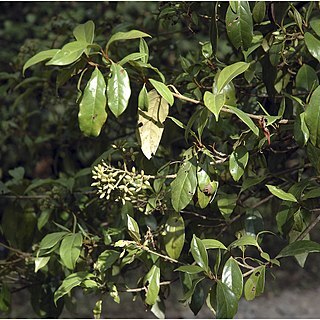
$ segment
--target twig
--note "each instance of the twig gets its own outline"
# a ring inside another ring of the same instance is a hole
[[[299,235],[295,241],[299,241],[304,239],[309,232],[319,223],[320,219],[320,208],[316,208],[318,209],[309,210],[314,212],[318,213],[317,214],[316,218],[307,226],[303,232]]]
[[[172,95],[177,98],[186,101],[191,102],[191,103],[204,105],[205,104],[201,101],[190,98],[183,95],[172,85],[168,85],[168,87],[170,87],[176,92],[172,92]],[[258,115],[246,113],[249,117],[256,120],[260,120],[263,117],[265,117],[265,115]],[[280,124],[286,124],[295,122],[293,120],[283,119],[277,122]],[[234,114],[235,113],[231,110],[227,108],[227,105],[226,107],[222,107],[221,111],[232,114]]]
[[[18,254],[19,255],[24,256],[22,257],[27,257],[31,256],[31,254],[23,252],[18,249],[16,249],[6,245],[6,244],[0,242],[0,246],[1,246],[9,250]]]
[[[164,259],[172,262],[178,264],[183,265],[185,264],[175,259],[171,258],[170,257],[159,253],[151,250],[147,247],[145,246],[141,246],[141,249],[145,251],[158,256]]]
[[[255,204],[251,206],[252,209],[256,208],[268,201],[274,196],[272,194],[268,196]]]
[[[145,286],[144,286],[140,288],[131,288],[123,290],[117,290],[120,292],[128,292],[128,293],[132,292],[136,292],[147,291],[147,287]],[[159,285],[162,286],[169,285],[173,282],[177,280],[175,279],[176,280],[168,281],[160,282]]]

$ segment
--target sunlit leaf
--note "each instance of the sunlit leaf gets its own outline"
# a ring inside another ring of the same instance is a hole
[[[193,234],[193,238],[192,238],[190,250],[193,257],[196,262],[204,271],[208,271],[209,270],[208,261],[208,255],[205,247],[201,240],[202,239],[200,239],[194,235]]]
[[[25,71],[25,70],[34,65],[45,60],[50,59],[60,50],[58,49],[49,49],[51,50],[47,50],[40,52],[29,59],[26,62],[23,67],[23,70],[22,72],[24,75]]]
[[[224,105],[225,101],[225,95],[224,93],[214,94],[208,91],[206,91],[204,95],[204,103],[207,108],[215,115],[216,121],[218,121],[220,111]]]
[[[67,268],[73,270],[80,255],[82,244],[83,238],[82,240],[82,235],[81,233],[77,233],[75,234],[70,234],[64,237],[61,243],[59,251],[60,256],[63,263]]]
[[[293,194],[286,192],[282,190],[278,187],[270,185],[266,185],[266,186],[273,195],[285,201],[297,202],[297,200]]]
[[[107,88],[108,106],[112,113],[118,118],[126,109],[128,105],[131,94],[130,82],[129,77],[125,69],[124,70],[120,64],[112,63],[110,68],[111,76],[108,81]]]
[[[277,256],[276,258],[286,257],[289,256],[293,256],[304,253],[320,252],[320,244],[310,240],[299,240],[301,241],[296,241],[290,244],[283,249],[281,251]]]
[[[170,106],[172,106],[174,102],[174,98],[171,91],[169,89],[164,83],[157,81],[153,79],[149,79],[150,82],[161,96],[168,102]]]
[[[73,34],[77,41],[80,41],[85,42],[89,44],[92,44],[94,39],[94,34],[95,26],[93,21],[91,20],[90,20],[86,22],[86,23],[78,25],[73,31]]]
[[[216,318],[219,319],[232,319],[235,315],[238,309],[238,301],[237,297],[228,286],[219,280],[218,280],[217,284],[216,295]]]
[[[229,170],[231,175],[235,181],[239,180],[243,174],[248,162],[249,158],[249,154],[247,150],[244,146],[238,146],[232,153],[230,156],[229,163]]]
[[[182,250],[184,245],[185,235],[185,230],[184,221],[181,215],[177,212],[172,212],[169,216],[165,225],[165,234],[163,237],[163,239],[168,256],[174,259],[178,259]]]
[[[80,103],[78,117],[80,129],[86,136],[98,136],[107,118],[106,107],[106,94],[105,96],[106,86],[105,81],[103,76],[99,69],[95,68],[84,90],[83,96]]]
[[[160,269],[157,265],[153,265],[149,272],[147,274],[144,279],[144,284],[148,283],[147,284],[147,289],[146,296],[145,300],[146,304],[151,305],[155,304],[158,297],[159,292],[160,288]]]
[[[320,62],[320,40],[319,40],[309,32],[306,32],[304,36],[305,43],[311,55],[315,58]]]

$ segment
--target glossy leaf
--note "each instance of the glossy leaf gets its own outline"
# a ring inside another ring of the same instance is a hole
[[[252,15],[255,22],[257,23],[261,23],[263,20],[265,16],[266,12],[266,6],[265,1],[256,1],[254,7],[252,11]]]
[[[46,235],[41,241],[39,247],[42,250],[49,249],[55,246],[58,242],[62,240],[62,238],[68,234],[68,232],[57,232],[55,233],[51,233]]]
[[[52,57],[52,59],[47,62],[46,65],[54,65],[61,66],[68,65],[78,60],[86,49],[88,45],[88,43],[83,41],[75,41],[67,44]]]
[[[138,53],[132,53],[126,56],[117,63],[122,66],[127,63],[131,61],[140,60],[142,60],[143,61],[146,56],[146,54],[137,52]]]
[[[121,65],[112,62],[110,70],[111,74],[111,78],[108,80],[107,89],[108,104],[109,108],[114,115],[118,117],[125,111],[128,105],[131,94],[130,82],[129,77],[125,69],[123,69]]]
[[[296,118],[294,125],[294,137],[298,144],[304,146],[306,145],[309,139],[310,135],[309,130],[306,123],[305,118],[305,112],[301,112]]]
[[[34,272],[36,273],[42,268],[46,266],[50,259],[50,256],[46,257],[36,257],[35,260],[35,270]]]
[[[297,202],[297,198],[296,200],[295,196],[290,193],[286,192],[275,186],[270,185],[266,185],[266,186],[273,195],[285,201]]]
[[[135,39],[140,38],[147,37],[151,37],[150,35],[141,31],[137,30],[131,30],[127,32],[117,32],[116,34],[112,35],[108,42],[107,43],[106,47],[106,51],[108,51],[108,49],[111,44],[112,43],[116,41],[125,40]]]
[[[313,30],[317,35],[318,36],[320,36],[320,21],[319,17],[316,16],[312,18],[309,23],[310,23],[310,25]]]
[[[217,204],[220,211],[222,215],[226,218],[228,218],[231,214],[236,206],[237,196],[236,194],[224,194],[217,200]]]
[[[293,256],[304,253],[320,252],[320,244],[310,240],[299,240],[301,241],[296,241],[290,244],[283,249],[281,251],[277,256],[276,258],[286,257],[289,256]]]
[[[72,273],[64,279],[62,283],[55,293],[54,295],[54,299],[55,305],[59,299],[70,292],[73,288],[79,286],[86,279],[90,279],[94,277],[94,275],[90,273],[83,271],[80,272]]]
[[[159,146],[162,135],[164,128],[163,124],[168,114],[169,110],[169,106],[167,102],[155,91],[157,90],[153,90],[148,93],[148,111],[139,110],[138,121],[139,126],[138,130],[141,143],[141,149],[145,156],[149,159],[155,154]]]
[[[310,133],[310,140],[313,145],[317,147],[320,147],[320,110],[319,106],[320,96],[320,86],[318,86],[314,92],[313,92],[309,103],[306,108],[305,115],[305,121]]]
[[[320,40],[319,40],[309,32],[306,32],[304,36],[305,42],[306,45],[311,55],[315,58],[320,62]]]
[[[206,91],[204,95],[204,103],[207,108],[215,115],[216,121],[218,121],[219,115],[220,112],[225,103],[225,94],[223,93],[218,94],[214,94],[208,91]]]
[[[222,283],[226,284],[236,296],[238,300],[240,299],[242,294],[243,288],[243,278],[241,270],[238,264],[233,257],[232,258],[231,256],[225,264],[222,273],[222,277],[221,279]]]
[[[244,295],[246,299],[246,300],[250,301],[264,292],[265,280],[265,266],[263,266],[256,268],[256,269],[250,276],[247,280],[244,287]]]
[[[224,88],[226,86],[236,77],[247,70],[249,68],[250,64],[245,62],[240,61],[226,67],[220,72],[216,81],[217,94],[218,93],[220,93]]]
[[[178,259],[180,255],[184,245],[185,235],[185,228],[184,221],[181,215],[177,212],[172,212],[169,216],[165,225],[165,234],[163,237],[163,239],[168,256],[174,259]]]
[[[191,298],[195,291],[195,289],[205,277],[201,277],[193,279],[191,285],[185,293],[183,297],[180,301],[182,302],[186,302],[187,301]],[[192,277],[188,274],[184,274],[187,276]]]
[[[152,267],[145,277],[144,284],[148,283],[147,288],[146,296],[145,300],[146,304],[151,305],[155,304],[157,300],[160,289],[160,269],[157,265],[153,265]]]
[[[235,108],[237,107],[229,106],[228,104],[228,110],[229,108],[232,112],[233,113],[238,116],[238,118],[242,120],[253,132],[256,136],[259,136],[259,129],[254,123],[250,117],[244,112],[242,110]]]
[[[239,146],[234,150],[230,156],[229,163],[229,170],[231,175],[235,181],[239,181],[239,180],[243,174],[248,162],[249,158],[249,154],[247,150],[243,145]]]
[[[138,107],[142,110],[148,110],[149,101],[148,98],[148,92],[147,92],[145,84],[144,84],[139,94],[138,99]]]
[[[263,218],[259,211],[256,209],[248,209],[246,213],[244,222],[245,226],[245,230],[246,234],[255,237],[260,231],[264,230],[264,223]]]
[[[127,226],[129,235],[133,238],[132,239],[138,242],[142,241],[141,240],[140,232],[139,227],[137,223],[132,217],[127,214]]]
[[[153,79],[149,79],[150,82],[160,95],[168,102],[170,106],[172,106],[174,102],[174,98],[171,91],[169,89],[164,83],[157,81]]]
[[[147,63],[148,63],[149,57],[149,49],[147,43],[144,39],[145,38],[140,38],[139,49],[140,53],[142,53],[144,55],[142,59],[142,62]]]
[[[120,253],[114,250],[104,250],[99,256],[97,261],[93,267],[101,273],[105,272],[108,269],[117,261],[120,255]]]
[[[196,190],[197,185],[196,166],[190,161],[185,161],[180,167],[177,174],[176,178],[172,181],[171,186],[171,199],[172,205],[175,211],[179,212],[185,208],[190,202]]]
[[[199,283],[196,287],[193,295],[192,296],[189,306],[195,316],[198,314],[202,307],[205,301],[205,296],[204,289],[202,283]]]
[[[208,260],[208,255],[205,247],[201,240],[202,239],[200,239],[194,235],[193,234],[193,238],[191,242],[191,246],[190,250],[193,257],[197,264],[205,271],[209,271]]]
[[[83,96],[80,103],[78,117],[80,130],[87,136],[93,136],[95,137],[99,135],[104,124],[107,118],[106,107],[106,96],[105,94],[106,86],[104,78],[102,74],[97,67],[93,72],[84,90]]]
[[[75,234],[70,234],[64,237],[61,243],[59,251],[60,256],[63,263],[68,269],[73,270],[80,255],[82,244],[83,238],[82,240],[82,235],[81,233],[77,233]]]
[[[25,70],[34,65],[45,60],[50,59],[60,50],[58,49],[51,49],[49,50],[41,51],[26,61],[26,63],[24,64],[22,72],[24,76]]]
[[[86,22],[86,23],[78,25],[73,31],[73,34],[77,41],[80,41],[85,42],[89,44],[92,44],[94,39],[94,34],[95,26],[93,21],[91,20],[90,20]]]
[[[203,272],[203,268],[197,265],[186,265],[182,266],[176,269],[175,271],[178,271],[183,272],[189,274],[196,274],[202,272]]]
[[[253,33],[253,25],[252,16],[250,8],[248,1],[238,1],[237,11],[233,11],[231,5],[228,7],[226,15],[226,24],[227,32],[228,36],[232,43],[235,48],[238,49],[241,47],[246,50],[250,45],[252,41]]]
[[[257,241],[255,237],[249,235],[245,235],[231,243],[229,247],[231,248],[245,246],[252,246],[259,247]]]
[[[296,76],[296,87],[304,89],[308,91],[310,91],[314,88],[316,88],[319,84],[319,80],[317,74],[314,69],[310,66],[306,64],[303,64],[299,70]]]
[[[235,315],[238,309],[238,300],[236,296],[227,285],[220,281],[217,282],[216,297],[216,318],[219,319],[232,319]]]
[[[217,240],[213,239],[203,239],[201,240],[207,250],[210,249],[220,249],[227,250],[227,249],[223,243]]]

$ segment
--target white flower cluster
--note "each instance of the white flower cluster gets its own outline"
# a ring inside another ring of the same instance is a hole
[[[118,169],[108,164],[103,160],[102,163],[95,166],[92,172],[93,174],[93,179],[97,180],[90,185],[96,187],[97,187],[100,199],[104,198],[107,200],[121,201],[124,206],[126,200],[139,207],[143,203],[147,203],[147,197],[146,190],[151,188],[149,180],[150,176],[144,174],[143,169],[138,174],[133,166],[132,171]]]

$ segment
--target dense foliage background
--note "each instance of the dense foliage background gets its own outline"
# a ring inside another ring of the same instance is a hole
[[[250,301],[264,292],[266,274],[280,266],[283,257],[292,256],[303,267],[309,252],[320,252],[320,244],[310,240],[319,220],[320,120],[319,98],[320,22],[318,3],[313,2],[102,2],[2,3],[0,17],[1,60],[0,209],[1,214],[0,269],[1,279],[0,310],[10,312],[10,295],[23,289],[29,290],[34,311],[40,317],[58,317],[64,307],[73,304],[73,288],[82,287],[85,293],[96,293],[97,302],[93,312],[98,319],[103,311],[102,296],[109,295],[121,306],[121,294],[138,295],[157,317],[165,317],[165,299],[170,295],[170,287],[179,285],[182,289],[181,302],[187,303],[196,315],[205,304],[219,318],[234,317],[241,295]]]

